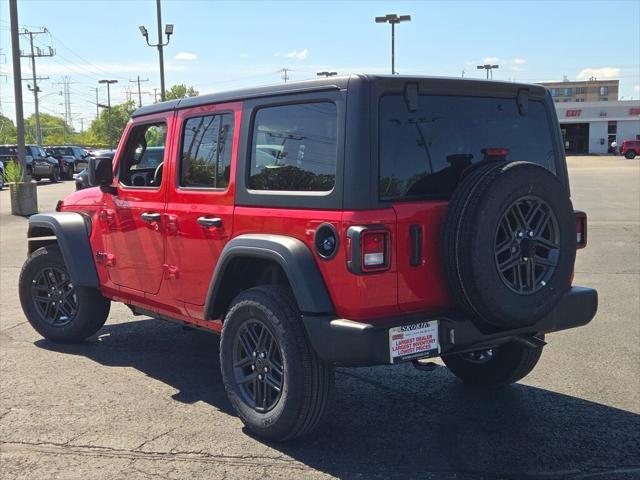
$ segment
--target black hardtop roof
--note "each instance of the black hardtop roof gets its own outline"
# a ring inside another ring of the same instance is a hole
[[[351,79],[357,79],[364,83],[371,82],[381,82],[386,83],[393,82],[403,83],[408,81],[431,82],[441,85],[446,85],[451,89],[459,88],[465,91],[477,90],[490,91],[505,89],[512,91],[522,88],[527,88],[533,93],[540,96],[544,95],[545,87],[535,84],[528,84],[477,79],[445,77],[423,76],[386,75],[356,74],[352,75],[276,84],[266,86],[234,90],[162,102],[140,108],[133,112],[132,118],[146,115],[184,108],[256,98],[310,92],[314,91],[346,89]]]

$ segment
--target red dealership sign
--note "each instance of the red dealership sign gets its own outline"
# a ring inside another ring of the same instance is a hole
[[[567,110],[566,113],[566,117],[579,117],[581,113],[582,110],[580,109],[575,109],[571,110]]]

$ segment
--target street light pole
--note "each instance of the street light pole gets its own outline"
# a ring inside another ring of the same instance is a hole
[[[161,100],[165,101],[165,88],[164,65],[163,47],[169,44],[170,37],[173,33],[174,28],[173,24],[167,24],[165,27],[165,34],[167,38],[166,42],[162,42],[162,30],[161,7],[161,0],[156,0],[157,12],[158,44],[151,44],[149,41],[149,34],[145,26],[139,26],[139,30],[145,39],[148,46],[157,47],[159,55]]]
[[[379,17],[375,17],[375,23],[389,23],[391,26],[391,71],[392,75],[396,75],[395,68],[395,25],[407,21],[411,21],[411,15],[405,15],[389,14]]]
[[[104,79],[99,81],[100,84],[106,84],[107,86],[107,133],[108,145],[111,150],[112,144],[111,119],[111,115],[110,92],[110,84],[114,84],[118,82],[118,80],[112,80]]]
[[[486,70],[486,78],[487,80],[492,79],[492,70],[494,69],[498,69],[500,65],[485,64],[483,65],[479,65],[478,64],[477,69],[482,70],[482,69]]]

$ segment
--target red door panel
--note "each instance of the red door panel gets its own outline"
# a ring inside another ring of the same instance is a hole
[[[218,259],[226,243],[233,235],[235,178],[236,163],[242,104],[235,103],[212,105],[178,111],[175,134],[178,140],[174,161],[172,163],[171,182],[166,213],[167,228],[166,239],[166,263],[171,272],[168,282],[169,291],[176,300],[199,306],[204,305],[209,284]],[[198,150],[196,146],[190,149],[193,139],[186,139],[182,146],[182,136],[189,119],[209,118],[229,113],[233,121],[233,133],[225,141],[232,141],[228,185],[222,188],[198,187],[181,187],[180,182],[182,150],[197,152],[191,155],[202,155],[202,149]],[[192,308],[190,311],[200,317],[200,309]]]
[[[397,246],[398,282],[398,302],[400,310],[407,312],[426,310],[439,310],[450,305],[451,301],[441,268],[438,247],[442,220],[447,208],[447,202],[441,201],[415,202],[398,203],[393,206],[397,216],[398,239]],[[416,265],[412,265],[411,258],[412,249],[416,247],[412,245],[411,230],[412,226],[419,229],[420,247],[420,260]]]

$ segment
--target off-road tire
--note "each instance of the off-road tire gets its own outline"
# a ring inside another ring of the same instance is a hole
[[[60,180],[60,171],[59,167],[54,167],[51,175],[49,178],[51,183],[58,183]]]
[[[443,224],[440,245],[444,274],[457,306],[474,318],[479,325],[515,328],[532,325],[543,317],[555,307],[569,287],[575,256],[576,243],[575,222],[572,205],[565,187],[556,176],[543,167],[527,162],[494,162],[476,167],[463,177],[450,202]],[[555,215],[558,243],[556,265],[544,282],[536,282],[537,291],[518,292],[510,288],[499,271],[495,254],[498,227],[505,212],[516,202],[524,198],[540,199]]]
[[[238,415],[249,431],[257,436],[270,440],[281,441],[303,436],[315,430],[325,419],[334,391],[334,371],[332,365],[320,359],[309,343],[302,325],[299,310],[288,289],[276,286],[262,286],[250,289],[238,295],[234,300],[224,320],[220,349],[220,361],[223,380],[228,397]],[[256,318],[266,326],[279,345],[284,367],[283,383],[279,399],[272,409],[263,413],[257,411],[245,402],[234,373],[234,344],[243,324]]]
[[[625,158],[628,159],[634,159],[636,156],[636,152],[632,150],[625,152]]]
[[[75,294],[77,306],[75,313],[69,322],[60,326],[53,326],[42,314],[36,306],[33,294],[32,284],[39,273],[48,268],[52,267],[68,273],[61,253],[57,245],[48,245],[38,249],[30,255],[22,268],[19,279],[19,294],[22,308],[29,322],[40,335],[52,341],[62,343],[75,343],[84,340],[97,332],[104,324],[108,316],[110,308],[110,301],[101,295],[97,289],[72,285]]]
[[[443,361],[453,374],[469,386],[480,388],[500,388],[514,383],[523,378],[533,370],[541,356],[543,347],[533,347],[517,342],[510,342],[495,348],[495,352],[492,358],[484,363],[475,363],[469,360],[468,354],[458,354],[441,357]]]

